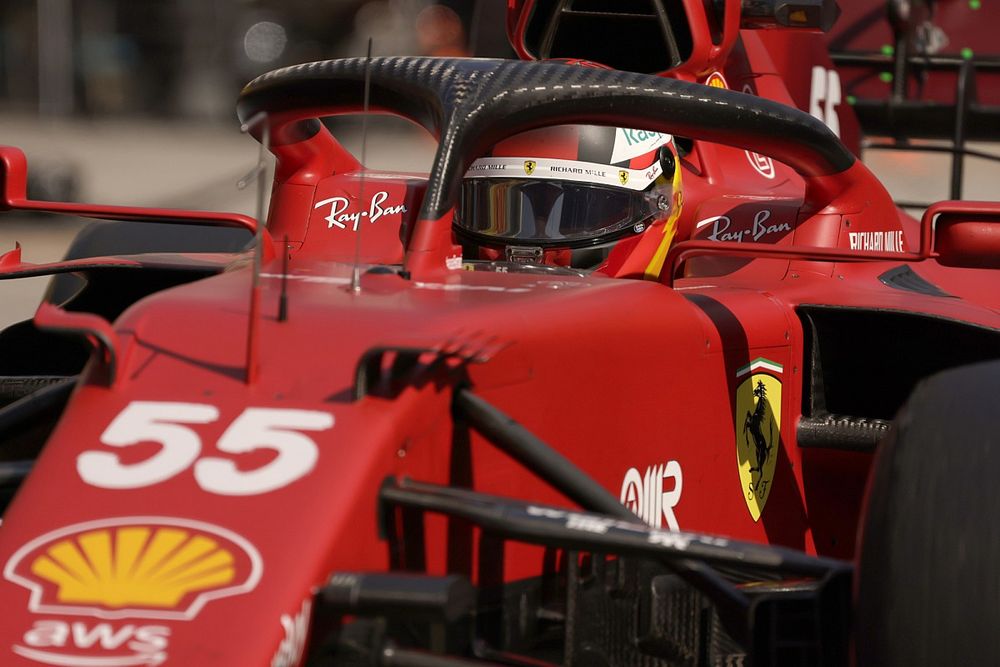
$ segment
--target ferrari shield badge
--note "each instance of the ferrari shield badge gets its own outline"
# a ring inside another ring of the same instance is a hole
[[[625,170],[619,170],[619,180],[622,185],[625,185],[628,181],[629,177],[629,173]]]
[[[524,170],[527,175],[532,175],[535,170],[536,166],[536,162],[532,160],[524,160]]]
[[[755,522],[759,520],[771,490],[779,446],[781,417],[782,365],[763,358],[758,358],[737,370],[737,378],[742,380],[736,391],[736,428],[737,458],[742,492],[750,513]]]

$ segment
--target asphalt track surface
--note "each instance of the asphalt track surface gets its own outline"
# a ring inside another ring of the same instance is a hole
[[[77,200],[96,203],[233,211],[255,215],[255,195],[252,189],[238,191],[236,184],[257,162],[257,143],[239,132],[236,122],[227,125],[155,120],[99,121],[41,121],[34,117],[0,115],[0,144],[19,146],[28,157],[29,170],[71,166],[78,179]],[[910,201],[934,201],[948,197],[950,159],[947,155],[869,151],[864,160],[885,183],[895,198]],[[0,252],[6,252],[20,242],[24,262],[56,262],[85,221],[54,216],[0,215]],[[375,117],[370,121],[367,145],[367,162],[371,168],[405,171],[427,171],[435,145],[429,137],[400,120]],[[32,316],[48,284],[48,277],[0,282],[0,328]],[[1000,164],[973,158],[967,161],[965,172],[965,199],[1000,199]],[[352,125],[338,136],[347,148],[360,157],[361,143],[357,125]],[[984,145],[976,148],[1000,154],[998,146]]]

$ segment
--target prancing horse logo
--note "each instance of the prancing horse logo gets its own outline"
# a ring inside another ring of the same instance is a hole
[[[766,420],[766,409],[768,404],[766,398],[766,387],[762,381],[758,381],[752,393],[758,399],[753,413],[747,412],[745,418],[743,430],[744,436],[751,435],[754,439],[757,466],[749,468],[750,472],[762,472],[764,464],[767,460],[773,446],[765,436],[763,430]],[[769,420],[769,437],[773,442],[773,420]]]
[[[536,165],[536,161],[530,160],[525,160],[523,165],[526,174],[530,176],[535,171]]]
[[[737,377],[743,380],[736,390],[736,411],[735,416],[737,456],[742,493],[753,520],[758,521],[769,496],[773,480],[777,455],[780,447],[781,399],[782,384],[780,379],[783,369],[781,364],[762,358],[758,358],[737,371]]]

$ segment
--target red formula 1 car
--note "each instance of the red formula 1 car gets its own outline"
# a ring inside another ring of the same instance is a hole
[[[939,202],[917,220],[900,213],[879,181],[820,119],[796,109],[781,73],[814,65],[822,41],[790,58],[781,25],[825,23],[821,3],[740,6],[692,1],[671,12],[612,11],[600,3],[513,3],[512,30],[523,56],[597,58],[599,54],[558,52],[564,30],[578,30],[576,44],[616,27],[660,30],[667,56],[657,76],[570,63],[389,57],[321,62],[271,72],[248,84],[239,101],[240,118],[277,159],[266,227],[241,215],[35,202],[25,199],[26,163],[18,149],[0,148],[4,207],[121,220],[79,239],[62,263],[26,265],[15,248],[0,258],[0,278],[73,273],[86,278],[82,288],[45,300],[34,318],[0,334],[3,523],[0,527],[0,662],[4,665],[545,665],[844,665],[995,664],[1000,657],[997,555],[1000,362],[1000,203]],[[424,127],[440,140],[432,169],[425,175],[365,171],[317,118],[366,110],[395,114]],[[584,227],[617,192],[646,213],[614,228],[614,245],[583,270],[554,245],[523,243],[527,178],[541,191],[558,193],[542,222],[558,221],[564,244],[580,240],[561,227],[577,185],[601,181],[605,196],[574,203]],[[544,127],[588,125],[614,128],[610,163],[539,155],[541,142],[510,143]],[[163,226],[236,229],[178,253],[156,246]],[[654,163],[614,150],[633,141],[656,143]],[[628,188],[633,179],[671,190],[672,200]],[[508,233],[500,251],[482,239]]]

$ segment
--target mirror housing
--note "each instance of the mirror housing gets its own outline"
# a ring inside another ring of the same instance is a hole
[[[20,149],[10,146],[0,146],[0,210],[9,210],[16,207],[14,203],[26,200],[27,180],[27,161],[25,155]]]
[[[793,29],[828,33],[840,15],[840,9],[835,0],[744,0],[741,4],[741,17],[740,28],[745,29]]]
[[[27,199],[27,161],[23,152],[16,147],[0,146],[0,212],[14,210],[30,211],[109,220],[217,226],[244,228],[253,233],[257,232],[258,222],[252,218],[241,214],[218,212],[205,212],[174,209],[87,204],[71,202],[39,201]],[[265,255],[272,252],[266,243]]]
[[[948,204],[961,205],[953,210],[951,206],[937,212],[934,234],[934,246],[937,256],[937,261],[946,267],[1000,269],[1000,203],[990,202],[948,202]]]

